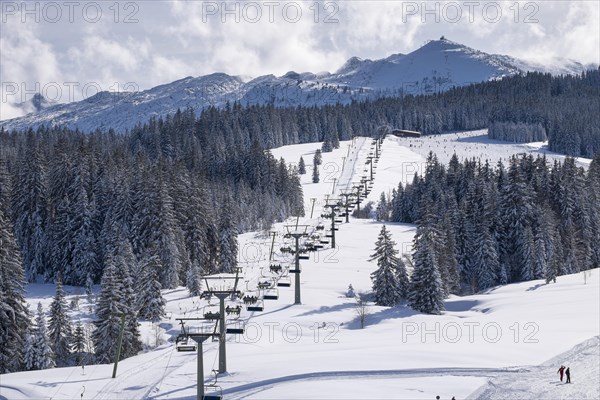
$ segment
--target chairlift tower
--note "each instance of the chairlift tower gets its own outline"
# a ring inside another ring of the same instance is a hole
[[[344,198],[344,202],[343,200],[342,205],[345,209],[345,217],[346,223],[349,223],[349,209],[352,203],[350,200],[353,195],[354,197],[354,193],[350,191],[346,191],[341,193],[341,196],[345,197]]]
[[[299,240],[307,235],[306,232],[308,228],[308,225],[285,225],[288,234],[295,239],[295,268],[293,273],[295,274],[295,300],[294,304],[301,304],[300,276],[300,264],[299,262],[300,258]]]
[[[210,338],[216,337],[219,335],[216,331],[216,327],[206,331],[202,328],[195,332],[185,332],[184,325],[185,327],[185,321],[202,321],[206,318],[177,318],[182,326],[184,332],[183,334],[187,341],[187,337],[197,343],[196,349],[197,351],[197,400],[222,400],[222,396],[205,395],[204,378],[203,347],[203,343]]]
[[[367,164],[371,165],[370,166],[370,180],[373,181],[373,166],[375,157],[373,155],[369,155],[368,157],[367,155]]]
[[[219,322],[219,365],[218,374],[227,373],[226,353],[226,339],[225,314],[225,299],[232,296],[240,296],[241,292],[237,288],[240,270],[238,267],[234,276],[221,275],[209,276],[204,277],[207,289],[204,294],[209,295],[213,295],[218,298],[220,303]]]
[[[353,188],[355,191],[356,200],[357,212],[358,213],[360,212],[361,192],[363,186],[362,183],[360,184],[355,184],[354,183]]]
[[[329,208],[330,209],[329,218],[331,218],[331,244],[332,248],[336,248],[335,239],[335,216],[336,218],[335,211],[338,209],[339,205],[339,199],[328,199],[328,203],[323,206],[325,208]],[[332,202],[334,203],[329,203]]]
[[[362,178],[360,181],[364,186],[365,199],[368,196],[369,192],[368,183],[370,182],[368,178],[366,177],[362,177]]]

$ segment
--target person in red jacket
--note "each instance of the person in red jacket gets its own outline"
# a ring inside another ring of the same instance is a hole
[[[561,374],[560,375],[560,380],[562,383],[563,379],[563,375],[565,370],[565,367],[561,365],[561,366],[558,371],[557,373]]]

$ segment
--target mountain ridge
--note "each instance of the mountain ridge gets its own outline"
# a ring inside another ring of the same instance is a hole
[[[100,92],[89,98],[76,102],[64,104],[54,104],[37,95],[20,108],[31,112],[24,116],[0,122],[0,127],[9,130],[22,130],[47,125],[77,128],[85,132],[111,129],[122,132],[148,120],[153,117],[161,117],[181,109],[191,108],[198,112],[210,106],[221,107],[236,101],[244,105],[272,103],[277,106],[319,106],[338,103],[346,104],[352,101],[399,96],[405,94],[428,94],[447,90],[453,87],[495,79],[529,71],[545,72],[555,74],[579,74],[590,67],[572,60],[557,59],[550,65],[535,64],[505,55],[489,54],[443,38],[432,40],[421,47],[407,54],[397,53],[378,60],[364,59],[355,56],[350,58],[334,73],[324,72],[315,73],[290,71],[281,76],[269,74],[251,78],[217,72],[197,77],[190,76],[142,91],[117,93]]]

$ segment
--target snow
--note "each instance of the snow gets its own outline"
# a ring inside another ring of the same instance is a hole
[[[228,374],[219,377],[216,383],[228,399],[355,398],[409,399],[456,398],[598,398],[598,337],[600,333],[600,270],[592,270],[585,281],[581,273],[557,278],[557,282],[532,281],[498,287],[470,296],[453,296],[445,301],[447,311],[440,316],[422,315],[402,306],[391,308],[369,305],[366,329],[360,329],[354,300],[344,296],[350,283],[358,294],[371,291],[370,273],[376,269],[376,263],[368,261],[382,224],[371,220],[352,219],[336,232],[337,249],[323,249],[301,263],[302,305],[294,305],[294,287],[278,288],[279,300],[266,300],[264,313],[243,311],[238,321],[230,320],[229,326],[245,326],[244,336],[228,335],[227,352]],[[116,379],[111,379],[112,365],[94,365],[0,375],[0,398],[15,399],[38,398],[68,399],[81,398],[132,399],[191,399],[196,397],[196,353],[178,353],[171,341],[154,348],[156,333],[150,321],[141,323],[142,339],[151,350],[120,362]],[[390,192],[400,181],[409,182],[416,169],[419,173],[429,150],[435,150],[443,163],[456,151],[460,158],[486,154],[494,160],[522,152],[537,153],[543,150],[538,146],[497,143],[483,139],[484,130],[415,139],[385,138],[370,199],[378,199],[380,191]],[[302,178],[307,216],[298,223],[313,225],[321,222],[325,194],[335,197],[363,175],[367,155],[373,151],[370,137],[341,142],[339,149],[323,154],[320,183],[311,183],[313,153],[321,145],[316,143],[288,146],[273,150],[274,155],[296,164],[303,155],[308,171]],[[258,280],[270,275],[268,257],[271,241],[264,233],[251,232],[239,236],[240,264],[243,268],[240,290],[253,290]],[[185,288],[164,291],[167,315],[160,325],[166,339],[172,339],[180,332],[175,318],[200,316],[206,311],[216,311],[219,303],[190,297]],[[408,224],[386,224],[401,253],[410,251],[416,227]],[[214,384],[213,369],[217,368],[218,344],[209,341],[204,344],[205,384]],[[29,285],[27,298],[32,307],[40,300],[47,309],[55,288],[50,285]],[[83,288],[65,287],[69,302],[78,291],[82,294],[79,305],[72,313],[86,322],[91,318]],[[573,375],[573,385],[558,384],[556,372],[560,364],[570,365]],[[284,264],[291,259],[278,252],[285,239],[277,235],[275,262]],[[283,222],[272,228],[285,233]],[[311,220],[312,197],[316,200]]]

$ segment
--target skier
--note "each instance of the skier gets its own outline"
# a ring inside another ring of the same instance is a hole
[[[567,367],[565,372],[566,376],[566,383],[571,383],[570,374],[570,367]]]
[[[565,367],[561,365],[561,366],[558,371],[557,373],[561,374],[560,375],[560,380],[562,383],[563,379],[563,375],[565,370]]]

